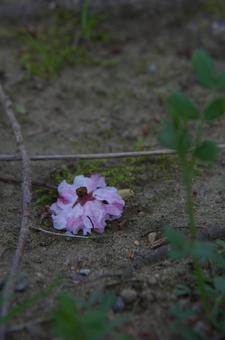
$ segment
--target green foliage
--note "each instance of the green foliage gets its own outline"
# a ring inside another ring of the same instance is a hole
[[[220,150],[216,143],[215,143],[211,141],[204,141],[195,147],[193,154],[195,157],[202,161],[214,162],[215,161],[218,159]]]
[[[225,97],[220,97],[211,101],[207,106],[203,112],[204,117],[207,121],[211,121],[216,119],[219,118],[225,114]]]
[[[187,307],[182,306],[179,302],[177,303],[172,305],[170,309],[170,313],[175,320],[172,325],[171,328],[174,334],[175,334],[179,335],[182,339],[189,340],[200,340],[200,338],[196,332],[194,331],[192,327],[190,327],[188,323],[189,319],[193,318],[196,316],[196,312],[193,308]]]
[[[100,19],[93,13],[91,14],[88,8],[88,1],[85,1],[82,11],[81,19],[76,12],[66,9],[58,9],[52,12],[48,24],[41,29],[33,32],[27,31],[22,32],[21,37],[24,47],[20,53],[19,60],[26,71],[27,77],[38,76],[44,78],[48,78],[58,76],[63,68],[70,66],[75,66],[78,64],[100,63],[90,55],[88,46],[81,41],[83,37],[91,41],[95,36],[95,40],[102,41],[103,37],[99,34],[95,33],[95,29]]]
[[[167,118],[162,121],[161,126],[159,138],[161,145],[162,145],[171,149],[176,149],[177,145],[176,130],[176,129],[173,122],[169,119],[168,120]]]
[[[209,55],[204,51],[204,50],[200,49],[194,52],[192,58],[192,64],[194,72],[195,73],[197,78],[202,85],[205,86],[210,89],[220,90],[224,90],[225,88],[225,72],[223,72],[219,74],[215,68],[213,61]]]
[[[180,259],[185,257],[190,256],[191,250],[191,242],[185,234],[181,232],[176,230],[172,227],[168,225],[169,226],[165,226],[164,230],[164,234],[166,238],[169,242],[171,246],[170,254],[171,258],[176,259]]]
[[[191,287],[189,287],[186,285],[180,284],[176,286],[175,293],[177,297],[190,296],[192,292],[190,288]]]
[[[57,278],[53,283],[46,288],[33,294],[28,298],[22,302],[13,306],[5,317],[0,317],[0,325],[6,322],[10,321],[16,317],[21,315],[34,306],[35,306],[40,302],[46,299],[55,292],[59,285],[59,281]],[[0,297],[0,307],[3,303],[3,300],[1,296]]]
[[[224,0],[206,0],[202,2],[200,8],[203,11],[205,11],[209,13],[210,14],[212,14],[217,17],[215,18],[224,19],[225,17],[225,5]]]
[[[169,97],[168,104],[169,112],[174,119],[176,121],[180,119],[185,119],[189,120],[196,119],[199,117],[199,113],[195,105],[194,104],[188,97],[181,93],[175,93]]]
[[[197,78],[202,85],[207,87],[211,89],[214,89],[216,85],[216,77],[214,64],[211,58],[206,54],[204,50],[199,49],[194,52],[192,56],[192,64],[194,72],[195,73]]]
[[[225,310],[225,281],[224,274],[225,268],[224,243],[221,241],[216,244],[203,241],[197,240],[198,230],[195,220],[194,208],[192,190],[192,184],[195,162],[197,160],[209,162],[213,162],[217,160],[219,155],[219,148],[216,143],[202,139],[202,131],[205,123],[221,117],[225,111],[225,97],[217,97],[211,100],[200,115],[195,105],[188,97],[180,93],[176,93],[169,97],[169,117],[162,122],[162,126],[159,138],[161,143],[166,146],[176,150],[181,168],[186,201],[185,204],[190,232],[189,236],[167,225],[164,231],[165,235],[170,245],[170,254],[172,258],[177,260],[183,258],[188,257],[192,258],[194,266],[194,272],[197,290],[204,308],[205,316],[204,316],[211,325],[222,332],[225,332],[225,312],[220,312]],[[193,69],[200,83],[214,92],[225,88],[225,72],[219,74],[216,70],[213,61],[204,50],[198,50],[193,53],[192,60]],[[180,335],[185,339],[200,339],[199,335],[190,328],[187,321],[192,314],[191,308],[182,311],[180,305],[176,305],[171,312],[175,318],[174,327],[174,332]],[[209,265],[216,271],[222,271],[222,275],[209,280],[210,285],[206,285],[206,279],[201,267],[206,264]],[[196,130],[194,127],[194,122],[196,125]],[[183,292],[181,289],[181,296]]]
[[[121,324],[124,320],[122,317],[117,317],[112,320],[109,320],[108,314],[114,302],[114,295],[109,293],[99,297],[101,298],[96,302],[92,297],[85,303],[75,300],[69,293],[61,293],[58,300],[58,304],[54,314],[54,326],[56,335],[65,340],[70,340],[74,339],[81,340],[87,340],[91,339],[95,340],[99,340],[110,334],[116,336],[115,327]]]
[[[81,12],[81,25],[82,35],[85,39],[89,40],[95,36],[94,30],[95,30],[97,22],[97,17],[95,13],[92,12],[91,13],[89,0],[84,0]]]
[[[26,107],[22,104],[18,104],[20,103],[16,104],[15,109],[17,113],[22,114],[26,114],[27,112]]]

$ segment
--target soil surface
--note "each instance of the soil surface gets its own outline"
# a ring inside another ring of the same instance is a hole
[[[3,85],[15,104],[27,108],[16,113],[21,124],[27,148],[31,154],[90,153],[125,151],[141,149],[154,149],[159,147],[157,136],[161,118],[166,115],[166,101],[172,91],[179,89],[191,95],[201,108],[208,99],[210,93],[198,84],[191,70],[190,54],[195,48],[204,47],[213,56],[219,69],[225,67],[224,59],[225,55],[224,32],[214,30],[217,17],[202,11],[184,13],[180,10],[159,15],[143,11],[130,15],[127,11],[108,17],[102,24],[102,30],[107,31],[111,37],[110,43],[94,45],[91,52],[100,59],[102,63],[65,68],[58,77],[48,80],[25,78],[25,73],[18,60],[18,54],[23,45],[13,34],[6,37],[5,32],[11,32],[18,28],[7,25],[0,29],[0,74]],[[94,170],[101,174],[113,168],[118,172],[107,175],[107,183],[134,190],[134,195],[127,200],[124,214],[121,219],[110,224],[103,235],[94,235],[89,239],[74,239],[54,236],[31,230],[24,255],[21,271],[26,274],[27,284],[23,292],[16,292],[16,301],[22,301],[34,293],[50,285],[58,275],[62,278],[60,289],[66,289],[76,297],[86,297],[95,290],[114,291],[117,297],[126,289],[130,288],[137,293],[130,303],[126,303],[121,312],[128,314],[128,322],[121,328],[137,339],[173,339],[170,329],[171,319],[169,312],[170,305],[177,299],[174,290],[177,284],[192,283],[192,271],[190,262],[173,262],[169,259],[153,264],[142,262],[140,254],[146,254],[151,248],[148,234],[156,231],[160,233],[164,225],[168,223],[176,227],[185,227],[184,197],[180,181],[178,165],[175,157],[168,156],[133,160],[105,161],[101,163],[49,161],[32,163],[33,181],[56,185],[53,174],[62,172],[63,167],[67,166],[71,174],[78,175],[84,168],[84,174],[90,171],[93,163]],[[7,275],[16,245],[19,231],[21,208],[21,187],[14,183],[5,183],[3,178],[21,179],[20,162],[1,162],[0,167],[0,214],[1,222],[0,253],[0,282]],[[198,225],[203,227],[224,225],[224,174],[225,154],[223,153],[214,167],[201,167],[196,176],[194,184],[195,206]],[[8,339],[52,339],[51,322],[41,322],[21,331],[11,332]],[[41,302],[31,308],[12,322],[12,326],[41,318],[47,320],[55,298],[49,297],[48,301]],[[0,121],[0,154],[15,153],[17,149],[14,137],[5,115],[1,108]],[[206,136],[220,143],[225,143],[225,119],[206,126]],[[31,222],[32,226],[39,226],[45,206],[37,203],[39,196],[34,185]],[[79,273],[82,268],[90,269],[89,275],[82,277]],[[49,222],[44,222],[43,228],[54,231]],[[41,21],[28,24],[40,25]]]

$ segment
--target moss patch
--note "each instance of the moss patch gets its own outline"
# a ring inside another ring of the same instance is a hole
[[[178,169],[176,157],[166,156],[159,156],[155,158],[143,157],[135,159],[130,158],[121,160],[103,160],[81,161],[77,161],[75,165],[64,166],[52,173],[49,180],[47,182],[57,186],[62,180],[66,180],[68,183],[72,183],[75,176],[83,174],[83,175],[88,176],[96,173],[105,177],[108,185],[117,187],[119,189],[125,189],[125,188],[137,190],[143,186],[145,181],[169,180],[173,178],[177,172]],[[56,189],[50,189],[43,187],[36,190],[36,203],[43,205],[49,204],[55,201],[57,197],[57,193]]]

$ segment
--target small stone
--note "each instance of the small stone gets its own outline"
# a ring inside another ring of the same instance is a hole
[[[115,313],[117,313],[123,311],[125,307],[125,304],[121,296],[118,296],[112,308]]]
[[[153,245],[156,239],[157,235],[157,233],[156,232],[152,232],[148,234],[148,239],[150,246],[154,246]]]
[[[153,276],[154,277],[150,277],[148,280],[149,285],[156,285],[158,282],[157,278]]]
[[[19,272],[18,278],[16,284],[16,286],[15,291],[17,292],[21,292],[25,291],[28,286],[28,283],[27,274],[23,272],[21,272],[20,274]]]
[[[152,63],[153,64],[149,64],[148,67],[148,72],[152,74],[155,74],[157,71],[157,66],[156,65]]]
[[[121,291],[120,295],[124,301],[125,303],[130,304],[134,302],[137,296],[137,292],[134,289],[130,288],[126,288]]]
[[[79,274],[83,276],[88,276],[90,273],[90,269],[85,268],[81,268],[83,269],[80,269]]]
[[[207,324],[200,320],[201,321],[199,321],[195,324],[194,329],[200,336],[205,338],[205,337],[209,331],[209,326],[208,328]]]
[[[135,240],[134,243],[137,247],[138,246],[140,245],[140,242],[137,240]]]
[[[224,20],[222,21],[214,21],[212,24],[212,29],[213,33],[215,36],[219,36],[221,38],[225,39],[225,22]]]

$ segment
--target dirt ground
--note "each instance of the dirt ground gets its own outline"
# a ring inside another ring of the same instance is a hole
[[[180,89],[191,95],[200,107],[208,100],[208,91],[199,86],[191,70],[190,54],[196,48],[202,47],[207,49],[221,69],[225,66],[225,31],[215,31],[214,24],[218,19],[214,15],[200,11],[182,13],[181,9],[177,12],[168,12],[163,15],[146,11],[130,14],[126,12],[108,17],[101,27],[112,36],[111,44],[94,46],[93,53],[105,61],[112,59],[116,62],[96,65],[79,65],[73,68],[66,68],[59,77],[50,80],[24,79],[24,71],[18,61],[18,52],[23,46],[14,38],[7,38],[0,31],[0,77],[15,105],[24,105],[26,113],[18,113],[26,144],[31,154],[79,153],[102,152],[133,150],[138,148],[151,149],[159,147],[157,137],[161,118],[166,115],[166,99],[173,90]],[[28,285],[24,291],[16,294],[16,298],[20,301],[49,285],[59,274],[62,278],[61,289],[66,289],[76,297],[86,297],[95,290],[113,290],[118,297],[124,289],[133,288],[137,296],[120,311],[128,315],[128,321],[122,328],[136,339],[173,339],[170,329],[171,319],[168,308],[176,298],[174,291],[176,284],[192,283],[190,262],[174,263],[168,259],[154,264],[143,262],[141,257],[150,250],[148,234],[154,231],[160,231],[167,222],[179,228],[185,226],[184,200],[176,158],[169,156],[133,161],[131,171],[122,160],[104,162],[104,167],[115,167],[124,173],[124,180],[118,180],[118,188],[128,188],[134,190],[134,196],[127,200],[125,212],[121,220],[111,223],[104,234],[94,239],[66,239],[31,230],[26,247],[21,271],[27,274]],[[20,186],[14,183],[4,183],[3,178],[20,179],[20,165],[16,162],[1,162],[0,167],[0,216],[1,220],[0,255],[0,282],[7,274],[16,245],[20,222],[21,195]],[[224,173],[225,155],[223,152],[215,167],[200,169],[194,182],[196,216],[199,226],[224,225]],[[67,165],[78,175],[76,162],[49,161],[45,162],[32,162],[33,181],[49,183],[52,173]],[[53,337],[50,322],[42,322],[25,330],[9,333],[9,339],[48,339]],[[2,108],[0,113],[0,154],[16,153],[15,139]],[[16,322],[20,324],[43,317],[47,318],[55,300],[50,297],[47,302],[42,302],[25,312]],[[206,127],[206,136],[224,144],[225,120]],[[34,189],[31,222],[33,226],[38,226],[44,207],[36,204],[38,196]],[[90,275],[83,277],[78,274],[81,268],[90,268]],[[16,29],[11,26],[2,26],[1,31]],[[108,184],[112,179],[108,176]],[[55,231],[48,225],[49,230]]]

